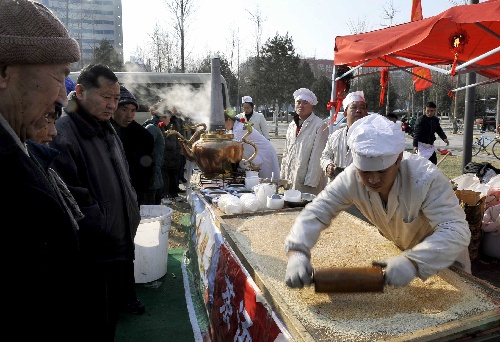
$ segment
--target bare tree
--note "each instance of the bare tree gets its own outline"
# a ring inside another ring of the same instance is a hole
[[[449,0],[449,1],[453,6],[466,5],[468,2],[468,0]]]
[[[186,32],[187,30],[189,17],[195,12],[194,5],[197,0],[164,0],[167,6],[174,19],[174,23],[173,27],[176,34],[180,41],[180,54],[181,64],[180,68],[182,73],[186,72],[185,71],[185,46]]]
[[[395,8],[392,0],[390,0],[383,8],[384,15],[383,13],[382,19],[387,20],[389,21],[389,25],[383,24],[380,25],[382,26],[393,26],[394,22],[393,22],[396,15],[396,13],[401,12]]]
[[[358,18],[357,17],[357,22],[353,22],[351,19],[348,20],[347,25],[351,34],[357,34],[366,32],[369,30],[366,17],[362,19]]]
[[[256,31],[255,35],[256,41],[256,54],[257,58],[259,57],[260,53],[260,43],[262,35],[262,24],[266,20],[262,18],[259,8],[257,6],[255,13],[251,13],[251,12],[247,10],[251,17],[251,20],[255,23],[256,27]]]
[[[150,41],[149,45],[150,49],[150,53],[148,54],[151,60],[151,67],[153,71],[160,72],[169,72],[174,69],[172,48],[172,43],[167,32],[163,30],[163,28],[156,24],[152,34],[150,34]]]

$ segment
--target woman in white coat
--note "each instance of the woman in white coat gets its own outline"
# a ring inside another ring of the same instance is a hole
[[[267,122],[263,114],[258,112],[254,112],[254,106],[253,99],[249,96],[242,96],[242,103],[243,113],[238,114],[237,118],[245,118],[246,122],[252,123],[254,129],[258,131],[268,140],[270,140],[268,127]]]
[[[260,168],[259,173],[259,178],[272,178],[277,179],[279,176],[279,163],[276,151],[274,147],[269,140],[266,139],[259,131],[255,130],[252,125],[252,131],[245,139],[253,143],[257,146],[258,152],[255,158],[250,162]],[[246,127],[248,123],[241,122],[242,118],[235,117],[225,113],[225,126],[228,131],[232,130],[235,140],[242,140],[243,137],[248,131]],[[246,143],[243,143],[243,155],[245,159],[250,158],[255,151],[254,147]]]

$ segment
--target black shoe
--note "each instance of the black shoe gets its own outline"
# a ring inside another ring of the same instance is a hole
[[[145,313],[145,307],[138,299],[132,302],[133,303],[126,304],[126,310],[130,313],[138,315],[141,315]]]
[[[183,177],[178,180],[183,183],[187,183],[187,179]]]
[[[177,192],[181,193],[185,193],[187,191],[179,188],[178,187]]]

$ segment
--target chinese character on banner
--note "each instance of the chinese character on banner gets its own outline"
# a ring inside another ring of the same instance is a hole
[[[213,296],[213,303],[210,315],[212,335],[214,341],[274,341],[281,333],[279,326],[273,318],[272,312],[267,309],[262,302],[262,297],[257,302],[257,294],[258,288],[254,287],[253,281],[242,268],[226,245],[222,244],[220,250],[215,280]]]
[[[413,73],[420,76],[420,77],[413,75],[413,82],[415,86],[415,90],[418,92],[428,88],[432,86],[432,82],[429,81],[433,79],[432,78],[430,71],[428,68],[420,67],[416,67],[412,69]],[[419,78],[422,77],[424,78]]]

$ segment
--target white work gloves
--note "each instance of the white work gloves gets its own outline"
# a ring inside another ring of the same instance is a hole
[[[251,166],[250,162],[247,161],[243,159],[239,163],[239,168],[243,170],[250,170],[250,166]]]
[[[304,285],[310,286],[312,283],[312,266],[308,256],[302,252],[296,251],[292,251],[289,256],[286,272],[285,281],[288,286],[292,288],[303,288]]]
[[[385,285],[390,285],[400,287],[406,286],[415,278],[417,274],[417,270],[413,264],[408,258],[403,255],[400,255],[395,257],[388,259],[382,262],[374,262],[374,265],[379,265],[385,267]]]

